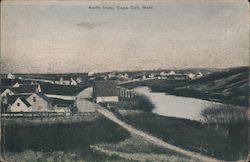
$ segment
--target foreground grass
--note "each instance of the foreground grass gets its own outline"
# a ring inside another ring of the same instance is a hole
[[[81,115],[77,114],[72,116],[58,117],[33,117],[35,118],[27,117],[2,117],[1,122],[2,120],[2,125],[38,125],[36,126],[47,124],[57,124],[61,123],[66,124],[84,122],[93,122],[98,119],[103,119],[104,117],[100,114],[97,112],[90,112],[86,113],[82,113]]]
[[[91,152],[91,154],[87,155],[82,155],[75,153],[59,151],[49,152],[35,151],[29,150],[25,150],[25,151],[18,153],[13,153],[7,152],[5,157],[5,161],[8,162],[104,162],[102,161],[109,162],[138,162],[134,160],[128,160],[120,157],[116,155],[109,155],[99,152]]]
[[[29,159],[32,159],[32,156],[40,156],[41,158],[35,158],[39,161],[53,161],[60,155],[62,159],[61,161],[111,161],[117,158],[116,156],[108,156],[108,157],[104,154],[94,152],[89,146],[100,143],[116,143],[124,140],[130,137],[130,134],[124,129],[120,127],[111,121],[105,118],[98,118],[92,121],[87,121],[59,123],[37,123],[33,124],[29,123],[22,123],[18,122],[14,124],[10,123],[5,126],[5,149],[7,153],[8,151],[7,159],[11,159],[10,161],[16,161],[12,159],[12,158],[19,160],[30,161]]]
[[[247,131],[248,127],[246,123],[237,124],[233,125],[220,125],[218,126],[210,124],[210,125],[188,120],[162,116],[150,113],[141,113],[132,115],[120,116],[121,119],[137,128],[142,130],[162,139],[167,142],[172,144],[194,152],[199,152],[206,155],[215,157],[222,160],[237,160],[242,159],[246,156],[248,152],[247,141]]]
[[[116,155],[123,158],[141,161],[165,161],[172,162],[176,161],[181,162],[181,161],[186,162],[195,162],[195,160],[190,159],[190,158],[175,152],[156,145],[135,134],[131,134],[131,137],[121,142],[114,144],[104,143],[93,146],[93,149],[100,151],[109,155]]]

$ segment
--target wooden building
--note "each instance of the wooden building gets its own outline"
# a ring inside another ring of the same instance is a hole
[[[118,84],[114,81],[95,81],[93,87],[93,97],[96,103],[105,102],[118,102],[119,100],[119,93],[117,85]]]

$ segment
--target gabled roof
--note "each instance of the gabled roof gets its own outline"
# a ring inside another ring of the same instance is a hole
[[[7,99],[8,104],[11,104],[12,105],[18,98],[26,100],[30,95],[10,95],[12,96],[8,96]]]
[[[26,85],[21,85],[18,87],[14,87],[10,89],[12,89],[18,93],[35,93],[37,91],[38,85],[30,85],[24,84]]]
[[[87,86],[82,86],[66,85],[60,85],[56,84],[44,83],[45,84],[41,84],[41,91],[46,94],[62,95],[69,96],[75,96],[81,92],[83,90],[87,88]]]
[[[1,84],[0,82],[1,86],[2,87],[10,87],[19,82],[20,82],[20,79],[1,79]]]
[[[1,93],[2,93],[6,90],[8,89],[14,93],[17,94],[17,92],[11,87],[2,87],[1,89]]]
[[[28,107],[32,106],[31,105],[26,99],[22,98],[19,99]]]
[[[45,101],[50,102],[51,102],[51,99],[45,95],[41,92],[37,93],[34,94],[36,94],[40,97],[44,99]]]
[[[94,93],[96,94],[94,94],[96,97],[101,96],[118,96],[118,92],[117,83],[114,81],[97,81],[95,82],[94,83]]]

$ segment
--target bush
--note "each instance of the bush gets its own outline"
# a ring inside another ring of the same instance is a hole
[[[239,108],[235,106],[231,105],[224,105],[220,104],[222,105],[214,105],[208,108],[204,109],[201,113],[207,123],[225,123],[223,124],[231,123],[235,123],[243,121],[247,121],[247,109],[243,108]]]

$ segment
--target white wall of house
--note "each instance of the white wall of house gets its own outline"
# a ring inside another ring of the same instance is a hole
[[[32,111],[35,112],[50,111],[52,110],[52,108],[51,104],[50,104],[45,100],[41,97],[34,93],[32,95],[27,98],[27,101],[31,104],[32,108]]]
[[[100,97],[97,97],[96,99],[96,103],[103,102],[118,102],[119,100],[118,96],[104,96]]]
[[[20,84],[19,83],[15,83],[12,87],[20,87]]]
[[[3,93],[2,91],[1,97],[3,97],[9,95],[14,95],[14,92],[9,89],[6,89]]]
[[[14,75],[10,73],[7,75],[8,80],[9,79],[15,79],[15,75]]]
[[[7,112],[32,112],[32,108],[30,105],[29,107],[25,104],[23,102],[19,97],[11,106],[10,105],[8,109],[7,107]]]

